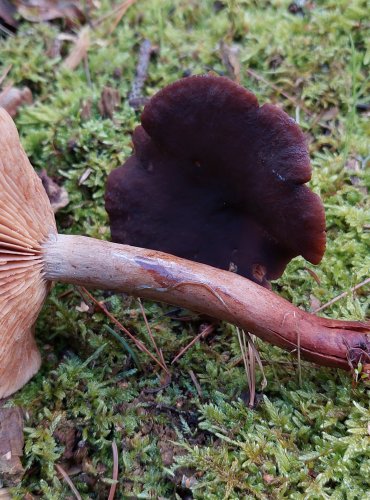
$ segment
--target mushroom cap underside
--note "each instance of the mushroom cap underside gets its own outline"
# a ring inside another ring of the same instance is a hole
[[[40,365],[40,356],[33,335],[33,327],[46,296],[50,285],[42,277],[42,244],[51,233],[56,233],[54,216],[48,199],[40,180],[34,171],[21,145],[17,130],[12,120],[5,110],[0,108],[0,143],[1,147],[0,164],[0,399],[13,393],[28,381],[37,371]]]
[[[133,138],[134,153],[122,167],[113,171],[108,178],[106,197],[106,207],[109,214],[113,241],[159,250],[220,268],[233,270],[261,284],[268,285],[268,280],[279,277],[292,257],[301,255],[314,264],[320,262],[325,249],[325,214],[320,198],[304,184],[311,178],[310,161],[303,134],[296,123],[282,110],[270,104],[259,106],[255,95],[224,77],[196,76],[183,79],[168,86],[151,98],[142,115],[142,125],[135,130]]]

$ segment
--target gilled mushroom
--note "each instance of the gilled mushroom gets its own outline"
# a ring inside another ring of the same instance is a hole
[[[38,371],[41,361],[39,352],[34,339],[33,327],[50,287],[50,283],[43,278],[43,266],[42,245],[52,234],[56,234],[55,220],[47,195],[40,181],[35,174],[20,144],[15,126],[6,111],[0,108],[0,139],[1,143],[0,154],[0,398],[16,390],[23,385]]]
[[[137,127],[133,135],[134,153],[124,164],[109,175],[106,192],[106,207],[109,214],[113,241],[162,251],[224,269],[231,269],[263,285],[281,276],[288,262],[298,254],[315,264],[319,263],[325,250],[325,216],[321,200],[304,184],[311,179],[310,161],[303,134],[298,126],[285,112],[270,104],[259,106],[256,97],[250,92],[226,78],[211,76],[195,76],[180,80],[166,87],[151,98],[142,115],[142,126]]]
[[[0,319],[0,398],[10,395],[28,381],[39,367],[40,358],[33,336],[33,325],[49,289],[50,282],[54,280],[90,287],[123,292],[188,308],[235,324],[278,346],[291,350],[300,345],[301,356],[321,364],[348,369],[370,351],[367,336],[370,331],[370,323],[329,320],[306,313],[270,291],[247,279],[233,273],[183,259],[161,252],[96,240],[86,237],[57,234],[53,214],[39,178],[35,173],[22,148],[14,123],[5,110],[0,109]]]

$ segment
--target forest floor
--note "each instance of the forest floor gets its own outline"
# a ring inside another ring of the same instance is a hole
[[[370,499],[370,426],[369,385],[359,368],[352,374],[300,362],[292,355],[256,340],[268,385],[261,391],[262,373],[257,369],[258,404],[253,410],[248,407],[248,386],[235,327],[221,323],[212,333],[192,346],[173,366],[170,361],[204,326],[204,320],[189,312],[145,301],[122,295],[94,292],[94,297],[143,342],[151,346],[144,314],[173,376],[167,386],[161,370],[117,330],[107,316],[71,286],[55,285],[37,324],[36,337],[44,360],[40,372],[20,391],[2,405],[23,407],[25,419],[24,477],[12,491],[14,498],[77,499],[68,483],[72,482],[81,498],[106,499],[113,484],[114,446],[119,452],[116,498],[171,498]],[[323,198],[327,219],[327,250],[321,265],[314,267],[299,257],[290,263],[282,278],[273,284],[274,291],[306,310],[313,310],[369,278],[369,101],[370,29],[366,0],[298,1],[136,0],[126,11],[114,10],[110,1],[100,0],[81,18],[81,25],[71,24],[66,18],[45,22],[20,21],[17,29],[0,39],[2,89],[7,85],[30,88],[34,102],[19,109],[15,119],[24,146],[36,170],[43,170],[68,192],[69,203],[56,214],[59,231],[110,239],[109,227],[104,205],[104,188],[107,175],[131,154],[131,133],[140,120],[140,111],[130,106],[129,97],[143,40],[149,40],[153,48],[142,93],[144,98],[183,76],[213,72],[233,78],[255,93],[261,103],[273,101],[299,122],[308,140],[313,169],[311,188]],[[326,307],[319,314],[332,318],[364,319],[369,304],[368,285]],[[80,36],[77,66],[65,64],[68,53],[76,49],[76,37]]]

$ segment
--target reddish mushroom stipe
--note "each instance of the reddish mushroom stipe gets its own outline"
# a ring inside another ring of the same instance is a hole
[[[292,257],[301,255],[314,264],[319,263],[325,250],[325,216],[320,198],[304,185],[311,177],[310,161],[303,134],[293,119],[277,107],[269,104],[259,107],[257,99],[251,92],[223,77],[207,76],[196,76],[180,80],[166,87],[151,98],[142,115],[142,126],[137,127],[133,135],[134,153],[124,165],[111,173],[107,182],[106,207],[109,214],[113,241],[162,251],[223,269],[235,270],[240,274],[266,286],[269,280],[279,278]]]

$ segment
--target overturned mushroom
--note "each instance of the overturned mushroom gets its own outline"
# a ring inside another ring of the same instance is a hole
[[[15,125],[5,110],[0,110],[0,253],[0,398],[10,395],[27,382],[39,368],[40,358],[33,336],[33,325],[48,291],[50,282],[54,280],[90,287],[119,291],[188,308],[235,324],[280,347],[291,350],[300,345],[301,356],[321,364],[347,369],[370,352],[368,338],[370,323],[329,320],[306,313],[270,291],[247,279],[232,273],[156,251],[96,240],[86,237],[57,234],[53,214],[40,180],[34,171],[21,146]]]
[[[321,200],[304,184],[311,179],[310,161],[303,134],[296,123],[278,107],[268,104],[259,107],[256,97],[250,92],[226,78],[211,76],[195,76],[180,80],[166,87],[155,95],[146,106],[142,116],[142,125],[136,128],[133,138],[135,152],[124,165],[110,174],[106,192],[106,207],[109,214],[113,241],[162,251],[224,269],[232,269],[258,283],[268,285],[268,280],[279,278],[292,257],[301,255],[314,264],[319,263],[325,250],[325,216]]]
[[[40,355],[34,339],[33,327],[51,285],[43,278],[42,245],[52,234],[56,234],[55,220],[47,195],[20,145],[16,129],[6,110],[0,109],[0,259],[0,398],[6,396],[26,383],[40,368]]]

